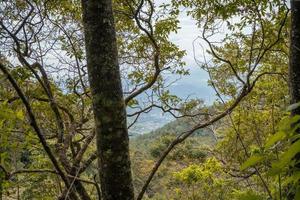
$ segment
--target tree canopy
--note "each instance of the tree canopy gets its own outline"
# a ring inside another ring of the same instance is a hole
[[[264,0],[174,0],[166,1],[148,0],[9,0],[0,2],[0,184],[0,199],[57,199],[61,200],[118,199],[138,200],[145,199],[228,200],[285,200],[300,199],[300,156],[299,124],[300,78],[300,1]],[[191,76],[193,71],[185,59],[186,54],[193,54],[195,66],[208,76],[206,85],[214,91],[214,102],[208,103],[203,100],[203,96],[181,96],[172,90],[178,80]],[[194,39],[192,52],[181,49],[171,36],[179,31],[182,15],[194,21],[194,29],[198,36]],[[131,131],[141,118],[149,120],[153,111],[172,117],[173,121],[147,134],[130,135]]]

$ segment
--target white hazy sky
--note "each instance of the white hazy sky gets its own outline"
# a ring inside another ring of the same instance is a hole
[[[195,59],[194,61],[193,41],[201,34],[199,29],[196,25],[196,21],[189,16],[187,16],[185,12],[181,12],[179,17],[180,23],[180,27],[181,27],[177,33],[172,33],[170,36],[170,40],[176,44],[180,47],[180,49],[186,50],[187,55],[184,58],[191,75],[184,77],[179,81],[177,83],[174,87],[174,92],[179,92],[177,91],[181,89],[180,94],[187,95],[192,94],[192,96],[201,98],[207,103],[212,103],[215,99],[215,93],[211,88],[207,86],[208,74],[197,65]],[[195,45],[197,57],[198,60],[202,60],[200,56],[202,52],[199,45]],[[197,42],[201,42],[198,39]]]

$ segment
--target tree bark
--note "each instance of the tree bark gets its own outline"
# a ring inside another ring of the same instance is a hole
[[[300,0],[291,0],[291,14],[290,45],[290,52],[289,75],[289,84],[291,100],[291,104],[299,103],[300,101]],[[290,200],[294,200],[295,196],[295,192],[290,186],[291,191],[287,194],[287,199]],[[299,106],[291,111],[292,116],[296,115],[300,115],[300,106]],[[300,155],[299,153],[295,156],[294,160],[295,158],[296,163],[300,161]],[[300,166],[300,164],[298,164],[294,167],[299,170]],[[300,134],[300,130],[297,130],[298,134]],[[294,170],[296,169],[292,169],[290,170]]]
[[[4,199],[3,198],[3,183],[5,175],[4,169],[0,167],[0,200]],[[1,155],[3,152],[1,144],[0,147],[0,164],[2,164],[2,160]],[[2,141],[1,139],[1,135],[0,137],[0,145]]]
[[[3,173],[4,174],[1,168],[0,169],[0,200],[4,199],[2,198],[3,196],[3,175],[4,177]]]
[[[122,89],[118,60],[116,38],[112,8],[112,4],[111,0],[82,0],[83,18],[86,48],[88,74],[92,96],[94,114],[96,127],[97,149],[98,153],[100,181],[102,193],[103,200],[130,200],[134,199],[129,150],[129,143],[125,107]]]
[[[292,104],[300,102],[300,0],[291,0],[291,29],[290,34],[291,32],[290,45],[290,57],[289,70],[290,84],[290,88],[291,102]],[[300,115],[300,106],[292,111],[293,116],[294,115]]]

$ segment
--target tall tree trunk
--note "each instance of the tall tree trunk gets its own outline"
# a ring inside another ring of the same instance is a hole
[[[99,165],[100,181],[102,193],[103,200],[130,200],[134,199],[132,179],[129,152],[129,143],[126,119],[126,113],[121,83],[117,52],[116,35],[115,31],[111,0],[82,0],[83,18],[85,37],[87,60],[88,74],[93,100],[93,108],[96,126],[97,148],[99,159]]]
[[[0,168],[0,200],[4,199],[2,198],[3,196],[3,188],[4,174],[3,170]]]
[[[291,102],[293,104],[300,102],[300,0],[291,0],[291,25],[290,36],[291,34],[290,43],[290,53],[289,74],[289,78]],[[288,200],[294,200],[295,196],[295,195],[294,191],[291,191],[288,195]],[[300,115],[300,107],[295,108],[297,109],[292,110],[292,115]],[[294,159],[296,160],[296,163],[300,161],[300,154],[297,154]],[[297,164],[295,167],[299,169],[300,168],[300,164]],[[298,131],[300,135],[300,130],[298,130]]]
[[[289,68],[290,86],[291,102],[292,104],[300,102],[300,0],[291,0],[291,25],[290,52],[290,61]],[[292,111],[293,116],[294,115],[300,115],[300,106]]]
[[[0,168],[0,200],[4,199],[3,198],[3,184],[5,173],[1,167]],[[2,144],[1,135],[0,138],[0,164],[2,164],[2,160],[1,155],[3,152],[1,144]]]

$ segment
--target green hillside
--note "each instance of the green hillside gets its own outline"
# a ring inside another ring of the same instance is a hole
[[[170,184],[172,184],[174,180],[174,173],[188,166],[192,163],[202,163],[210,155],[209,150],[215,145],[216,141],[211,130],[207,129],[203,129],[194,133],[194,135],[184,142],[176,147],[169,155],[166,160],[162,165],[157,175],[152,182],[147,193],[151,199],[165,199],[169,197],[161,195],[162,194],[174,193],[175,192],[170,190]],[[146,134],[137,136],[131,139],[131,151],[132,165],[134,176],[134,181],[136,190],[140,190],[152,167],[161,154],[167,147],[172,140],[179,134],[191,128],[193,123],[187,119],[178,119],[171,122],[156,130]]]

